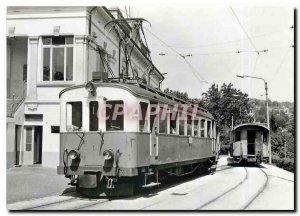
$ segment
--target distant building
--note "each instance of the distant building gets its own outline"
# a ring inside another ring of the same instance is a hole
[[[143,81],[156,88],[160,88],[160,84],[164,77],[152,64],[149,51],[143,42],[136,28],[127,24],[118,25],[113,28],[109,26],[104,29],[105,24],[116,18],[123,18],[118,8],[108,9],[104,7],[8,7],[7,12],[7,145],[7,166],[39,164],[46,166],[57,167],[59,159],[59,139],[60,123],[59,92],[66,87],[86,83],[87,81],[101,79],[104,73],[110,78],[116,77],[120,80],[124,76]],[[129,66],[123,51],[120,46],[120,39],[118,31],[122,34],[124,40],[132,50],[131,62]]]

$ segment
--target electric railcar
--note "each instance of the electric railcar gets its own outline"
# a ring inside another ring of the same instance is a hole
[[[215,163],[218,150],[216,125],[213,116],[207,111],[142,83],[123,83],[101,82],[97,83],[89,82],[85,85],[72,86],[60,92],[60,111],[61,115],[60,140],[60,163],[57,169],[58,174],[62,174],[69,178],[71,185],[76,185],[77,190],[80,194],[92,196],[112,196],[131,195],[142,188],[153,187],[160,184],[160,179],[167,176],[180,176],[195,172],[200,172],[211,167]]]
[[[268,138],[269,140],[269,131],[268,127],[262,124],[258,123],[244,123],[246,124],[241,124],[234,127],[231,133],[231,148],[230,153],[231,157],[227,159],[229,163],[239,163],[243,161],[258,164],[262,163],[263,161],[267,162],[269,157]]]

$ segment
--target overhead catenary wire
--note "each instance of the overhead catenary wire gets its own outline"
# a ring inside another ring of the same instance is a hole
[[[191,46],[183,46],[169,45],[172,46],[173,48],[182,49],[194,49],[208,47],[216,46],[220,46],[228,44],[235,43],[243,41],[248,40],[248,38],[242,38],[242,39],[226,41],[222,42],[206,44],[202,44]],[[286,30],[275,31],[271,33],[267,33],[263,34],[250,36],[251,39],[262,37],[269,36],[279,32],[287,31],[289,29],[284,29]],[[162,45],[153,43],[151,43],[152,46],[156,46],[160,47],[164,45]]]
[[[259,53],[253,42],[249,36],[247,32],[240,21],[232,7],[230,7],[230,8],[232,12],[239,24],[242,30],[243,30],[247,37],[249,41],[253,47],[257,52],[258,55]]]
[[[282,57],[282,58],[276,70],[274,75],[273,76],[272,80],[270,81],[270,85],[272,83],[280,70],[280,69],[284,62],[287,56],[287,55],[291,49],[287,49],[287,50]]]
[[[191,70],[191,71],[197,79],[201,82],[208,82],[202,78],[202,79],[201,81],[201,77],[199,73],[191,64],[190,62],[185,59],[185,56],[180,53],[170,46],[165,42],[149,30],[150,29],[145,28],[151,35],[161,42],[170,49],[174,52],[179,56],[182,57],[187,64]]]
[[[201,53],[190,53],[186,55],[180,54],[180,57],[185,56],[191,57],[195,56],[208,55],[214,55],[231,54],[249,53],[258,53],[256,52],[262,53],[283,49],[285,49],[289,47],[293,47],[293,45],[285,45],[287,46],[274,47],[269,49],[257,50],[259,51],[251,50],[240,50],[222,51],[213,52]],[[151,53],[155,55],[168,56],[178,56],[178,54],[173,54],[161,52],[159,53]]]

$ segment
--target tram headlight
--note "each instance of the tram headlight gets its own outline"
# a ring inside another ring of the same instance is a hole
[[[73,160],[74,160],[80,157],[80,155],[79,151],[75,150],[71,150],[68,154],[68,157]]]
[[[108,161],[112,159],[114,154],[113,155],[113,151],[111,150],[105,150],[103,153],[104,160]]]
[[[96,88],[97,88],[93,82],[91,81],[90,81],[86,83],[85,88],[92,96],[95,96],[96,94]]]

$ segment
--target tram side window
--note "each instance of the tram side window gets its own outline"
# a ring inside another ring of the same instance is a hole
[[[124,112],[123,107],[124,109],[124,105],[123,101],[107,101],[106,104],[106,131],[119,131],[124,129]]]
[[[200,137],[205,137],[205,119],[203,119],[201,120],[200,129]]]
[[[263,133],[263,142],[266,143],[267,141],[267,132],[265,130]]]
[[[190,136],[192,135],[192,119],[190,115],[188,115],[187,118],[187,135]]]
[[[98,102],[96,101],[91,101],[89,105],[89,130],[92,131],[98,131]]]
[[[155,119],[157,114],[156,113],[156,109],[157,109],[155,105],[154,107],[152,103],[150,107],[151,108],[150,113],[150,127],[151,133],[154,129],[155,131],[156,125],[154,126]]]
[[[159,119],[159,133],[167,133],[167,110],[161,107],[160,106]]]
[[[184,130],[185,126],[185,120],[181,119],[179,121],[179,135],[185,135],[185,128]]]
[[[241,131],[235,131],[235,142],[240,141],[241,141]]]
[[[198,133],[198,128],[199,120],[198,119],[194,119],[194,132],[193,136],[199,136]]]
[[[71,130],[75,131],[77,130],[81,130],[82,124],[82,102],[68,102],[67,105],[67,131]]]
[[[170,134],[176,134],[177,129],[176,126],[177,117],[177,113],[173,111],[171,111],[170,116]]]
[[[208,121],[207,124],[207,137],[209,137],[210,139],[211,135],[211,121]]]
[[[148,132],[148,115],[147,117],[148,104],[143,102],[140,102],[140,107],[139,124],[139,128],[140,132]]]

